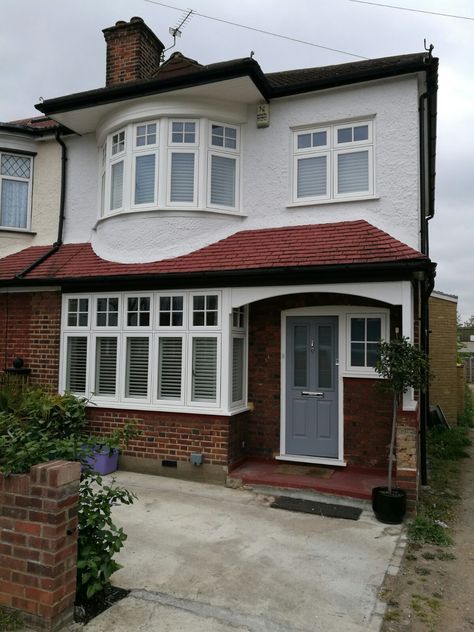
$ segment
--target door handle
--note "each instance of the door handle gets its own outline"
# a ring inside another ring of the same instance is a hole
[[[306,397],[323,398],[324,396],[324,392],[318,392],[306,391],[302,391],[301,394],[301,396]]]

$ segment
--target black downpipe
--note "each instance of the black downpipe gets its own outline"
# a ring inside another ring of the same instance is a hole
[[[57,240],[47,252],[42,255],[23,270],[15,275],[15,278],[22,279],[56,252],[58,251],[63,242],[63,232],[65,213],[66,172],[67,154],[67,149],[63,140],[61,139],[59,129],[56,133],[55,138],[61,147],[61,174],[60,197],[60,203]]]

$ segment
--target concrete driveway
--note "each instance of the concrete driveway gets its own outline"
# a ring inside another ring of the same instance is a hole
[[[267,497],[252,492],[120,471],[116,476],[117,482],[135,492],[140,499],[131,507],[117,507],[114,511],[116,521],[128,534],[128,540],[118,559],[124,567],[113,576],[113,584],[132,590],[132,594],[85,626],[87,632],[111,631],[116,632],[233,632],[240,631],[263,632],[359,632],[379,629],[383,607],[376,597],[400,537],[401,527],[386,527],[375,521],[370,511],[364,511],[358,522],[271,509]]]

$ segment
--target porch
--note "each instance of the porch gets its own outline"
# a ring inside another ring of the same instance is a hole
[[[365,501],[370,501],[373,487],[386,485],[387,479],[386,469],[374,468],[367,468],[351,465],[344,467],[334,467],[321,465],[286,463],[281,461],[249,458],[230,472],[227,480],[230,485],[239,484],[252,487],[263,486],[278,489],[288,489],[313,492],[342,497],[354,498]]]

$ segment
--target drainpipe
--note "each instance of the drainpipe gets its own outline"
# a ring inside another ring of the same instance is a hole
[[[61,173],[60,196],[58,230],[57,239],[50,249],[36,260],[20,272],[15,275],[15,278],[22,279],[52,255],[58,251],[63,242],[63,231],[65,215],[65,206],[66,176],[67,148],[60,135],[60,131],[58,130],[55,135],[55,139],[61,147]]]

